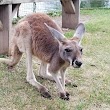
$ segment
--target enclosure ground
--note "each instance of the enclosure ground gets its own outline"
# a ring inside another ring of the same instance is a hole
[[[34,66],[34,72],[38,81],[40,82],[48,88],[52,96],[51,100],[43,98],[37,90],[26,82],[26,73],[25,60],[25,56],[23,56],[23,57],[19,64],[12,70],[8,70],[6,65],[0,63],[0,110],[110,110],[110,24],[110,10],[108,9],[96,9],[94,10],[81,10],[81,22],[82,20],[85,24],[86,28],[86,33],[82,42],[83,48],[83,62],[84,62],[83,66],[79,69],[75,69],[71,67],[67,69],[67,77],[72,80],[73,83],[77,84],[78,87],[74,87],[71,85],[66,87],[66,89],[70,94],[71,96],[69,101],[65,101],[58,98],[58,94],[57,89],[55,83],[48,80],[45,80],[38,77],[38,74],[39,64],[37,59],[37,63],[33,60]],[[72,37],[74,32],[73,30],[68,30],[70,31],[65,31],[65,36],[68,37]]]

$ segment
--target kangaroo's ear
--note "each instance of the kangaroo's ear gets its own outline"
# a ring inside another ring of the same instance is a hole
[[[83,23],[79,23],[74,34],[73,38],[72,39],[76,41],[80,44],[82,39],[85,32],[85,27]]]
[[[64,42],[66,38],[65,37],[64,35],[55,29],[49,26],[45,23],[44,22],[45,25],[49,30],[54,38],[55,38],[60,42]]]

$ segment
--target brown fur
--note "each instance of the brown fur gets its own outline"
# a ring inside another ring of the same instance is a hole
[[[62,32],[60,28],[56,25],[54,21],[51,20],[47,15],[39,13],[35,14],[32,14],[26,17],[22,20],[19,23],[16,29],[16,32],[22,34],[22,35],[25,36],[27,35],[23,35],[24,34],[28,33],[27,34],[28,36],[30,30],[31,32],[31,37],[32,43],[31,41],[32,45],[32,51],[33,55],[38,57],[39,59],[49,63],[50,62],[52,58],[54,53],[57,51],[58,51],[59,45],[58,47],[58,42],[53,38],[51,34],[47,28],[44,24],[44,22],[48,24],[50,26],[58,30],[58,31]],[[26,23],[25,25],[24,23],[25,21]],[[29,25],[28,27],[26,26]],[[23,22],[23,25],[22,23]]]

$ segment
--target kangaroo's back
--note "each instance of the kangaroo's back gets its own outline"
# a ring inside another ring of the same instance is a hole
[[[28,21],[28,22],[30,26],[31,31],[32,43],[32,49],[33,55],[34,55],[41,59],[42,60],[46,60],[44,61],[48,62],[52,59],[51,58],[53,55],[58,49],[59,48],[58,43],[52,36],[52,35],[48,29],[44,24],[45,23],[46,23],[50,26],[61,32],[62,32],[60,28],[50,17],[45,14],[41,13],[35,13],[30,15],[29,15],[22,19],[20,22],[27,21]]]

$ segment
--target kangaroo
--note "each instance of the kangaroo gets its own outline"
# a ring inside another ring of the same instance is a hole
[[[60,98],[65,100],[69,100],[69,93],[65,91],[65,72],[67,68],[67,67],[72,66],[75,68],[77,68],[81,67],[82,63],[82,48],[80,45],[85,31],[85,27],[83,23],[80,23],[77,27],[74,35],[72,38],[68,39],[64,36],[62,31],[60,27],[47,15],[42,13],[35,13],[28,15],[19,21],[18,23],[15,27],[15,31],[13,36],[9,47],[9,51],[11,54],[11,59],[5,59],[1,58],[0,61],[6,63],[9,67],[13,67],[18,63],[21,58],[22,54],[25,52],[26,56],[27,76],[26,79],[30,84],[36,87],[41,94],[43,96],[47,98],[51,98],[51,94],[49,92],[47,88],[37,81],[33,72],[32,61],[32,56],[34,56],[40,59],[41,60],[41,64],[39,72],[39,75],[44,78],[50,79],[55,81],[59,91],[59,96]],[[60,73],[61,79],[59,77],[58,73]]]

